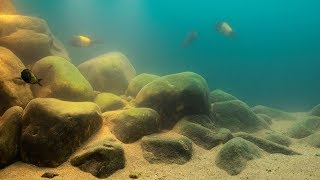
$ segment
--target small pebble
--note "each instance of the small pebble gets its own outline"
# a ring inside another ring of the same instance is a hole
[[[56,173],[47,172],[45,173],[40,177],[47,178],[55,178],[53,177],[60,175]]]
[[[141,175],[141,173],[131,173],[129,176],[129,178],[134,179],[138,179]]]

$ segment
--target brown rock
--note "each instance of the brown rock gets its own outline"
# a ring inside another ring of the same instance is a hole
[[[9,50],[3,47],[0,47],[0,97],[1,101],[0,106],[0,114],[4,113],[7,109],[13,106],[19,106],[24,108],[27,104],[33,97],[32,93],[30,89],[29,85],[18,79],[20,77],[20,73],[25,67],[17,56],[16,56]]]

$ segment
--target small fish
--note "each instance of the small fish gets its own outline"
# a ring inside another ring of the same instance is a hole
[[[182,45],[180,46],[185,47],[193,43],[198,37],[198,32],[194,31],[190,32],[189,32],[182,44]]]
[[[73,36],[70,42],[72,46],[77,47],[90,47],[96,44],[100,44],[104,43],[96,40],[93,40],[89,37],[81,35],[77,36]]]
[[[235,37],[236,34],[235,33],[231,26],[226,22],[224,21],[217,23],[215,27],[217,31],[226,36],[231,37]]]
[[[24,69],[21,73],[21,77],[19,79],[21,78],[24,82],[31,84],[39,84],[37,85],[41,86],[43,85],[39,82],[43,79],[38,79],[32,72],[30,69]]]

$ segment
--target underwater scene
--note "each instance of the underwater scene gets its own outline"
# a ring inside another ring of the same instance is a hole
[[[69,180],[114,179],[168,180],[261,179],[316,180],[320,178],[320,1],[310,0],[275,1],[233,0],[228,1],[182,0],[21,0],[0,0],[0,180],[65,179]]]

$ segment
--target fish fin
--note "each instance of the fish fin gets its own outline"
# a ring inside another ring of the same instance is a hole
[[[104,44],[106,43],[102,40],[93,40],[91,44],[92,45],[99,45]]]
[[[236,38],[237,36],[237,34],[233,31],[232,31],[229,36],[232,38]]]
[[[38,79],[37,83],[40,87],[41,86],[43,85],[39,82],[43,80],[44,79]]]

